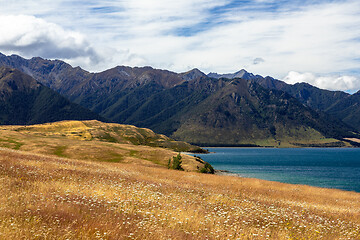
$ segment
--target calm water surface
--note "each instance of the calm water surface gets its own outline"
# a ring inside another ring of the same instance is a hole
[[[295,184],[302,184],[330,188],[335,188],[352,191],[360,192],[360,148],[306,148],[286,149],[264,148],[205,148],[214,153],[201,155],[201,158],[213,165],[215,169],[226,170],[238,174],[242,176]]]

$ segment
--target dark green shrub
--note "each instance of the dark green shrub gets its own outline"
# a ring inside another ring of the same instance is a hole
[[[168,162],[168,167],[169,169],[182,170],[182,171],[184,170],[181,165],[182,165],[182,160],[181,160],[182,158],[179,152],[178,155],[173,157],[172,161],[171,162],[171,157]]]
[[[200,169],[199,173],[200,172],[201,173],[205,173],[214,174],[215,172],[214,168],[210,165],[212,164],[206,163],[205,163],[204,167]]]

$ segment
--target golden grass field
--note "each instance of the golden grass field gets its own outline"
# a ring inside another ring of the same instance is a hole
[[[360,194],[352,192],[278,183],[237,177],[211,175],[171,170],[158,166],[78,160],[48,156],[6,149],[0,149],[0,239],[360,239]]]
[[[88,141],[52,136],[36,136],[31,133],[11,131],[7,126],[0,131],[3,147],[0,147],[0,239],[148,239],[360,239],[360,193],[288,184],[236,177],[202,174],[189,170],[194,169],[194,159],[184,155],[184,163],[189,163],[188,171],[168,170],[163,162],[175,153],[167,149],[97,141]],[[118,151],[118,161],[111,159],[101,160],[101,148],[106,157],[108,151]],[[56,149],[58,145],[67,148]],[[150,155],[149,160],[144,156]]]
[[[198,148],[186,143],[175,141],[163,135],[157,134],[150,130],[127,125],[104,123],[97,121],[63,121],[61,122],[51,123],[27,126],[0,126],[0,147],[10,148],[15,150],[19,150],[74,159],[79,159],[106,162],[141,163],[141,164],[167,166],[169,158],[178,154],[172,149],[190,151]],[[204,163],[197,161],[191,156],[183,155],[183,168],[187,171],[197,171],[203,167]]]

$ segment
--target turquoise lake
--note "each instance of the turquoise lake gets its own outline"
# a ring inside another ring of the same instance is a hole
[[[303,184],[321,187],[342,189],[344,190],[360,192],[360,148],[301,148],[287,149],[265,148],[204,148],[213,153],[207,154],[201,154],[201,158],[213,165],[216,170],[226,170],[238,174],[243,177],[256,178],[273,181],[295,184]]]

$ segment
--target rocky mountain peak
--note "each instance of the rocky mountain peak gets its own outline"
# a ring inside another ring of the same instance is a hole
[[[248,72],[244,69],[242,69],[234,73],[221,74],[215,73],[210,73],[206,76],[219,79],[220,78],[226,78],[230,79],[237,78],[241,78],[247,80],[253,80],[257,78],[258,77],[253,74]]]
[[[195,68],[187,72],[183,73],[180,74],[183,79],[187,81],[190,81],[196,79],[200,77],[204,77],[207,75],[199,70],[200,69]]]

